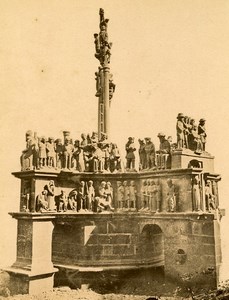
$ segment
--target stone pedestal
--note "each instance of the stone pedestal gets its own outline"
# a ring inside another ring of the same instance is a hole
[[[18,220],[17,237],[17,255],[16,262],[11,267],[5,270],[10,274],[10,286],[11,294],[36,294],[40,292],[52,290],[53,286],[53,275],[58,270],[54,268],[51,260],[52,254],[52,237],[53,223],[52,225],[53,216],[42,216],[41,214],[33,213],[10,213],[10,215]]]
[[[183,149],[179,150],[175,150],[172,154],[171,162],[171,169],[180,169],[193,168],[191,167],[203,169],[206,172],[210,173],[214,173],[214,157],[209,154],[208,152],[204,152],[200,154],[197,154],[192,151],[188,149]]]

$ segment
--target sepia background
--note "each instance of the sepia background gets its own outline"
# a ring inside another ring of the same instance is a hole
[[[149,135],[158,148],[157,132],[163,131],[167,135],[171,135],[176,142],[176,115],[181,112],[198,120],[203,117],[207,120],[207,151],[215,156],[215,171],[223,176],[220,185],[220,207],[229,210],[228,196],[229,192],[229,143],[228,139],[229,119],[229,0],[120,0],[100,1],[78,0],[14,0],[8,1],[0,0],[0,132],[1,136],[0,151],[0,268],[11,264],[15,261],[16,241],[16,221],[8,215],[8,211],[19,211],[20,182],[10,174],[20,170],[19,158],[25,146],[25,132],[30,129],[43,136],[63,137],[62,130],[69,130],[73,139],[79,138],[82,132],[89,133],[97,129],[97,99],[95,95],[95,73],[98,67],[98,62],[94,56],[94,41],[93,34],[99,32],[99,7],[104,8],[106,18],[110,19],[108,26],[109,41],[113,43],[111,61],[111,69],[116,87],[111,110],[111,140],[117,142],[125,157],[124,145],[129,135],[140,139]],[[223,257],[222,278],[229,278],[229,236],[227,232],[229,221],[227,216],[222,219],[222,239]]]

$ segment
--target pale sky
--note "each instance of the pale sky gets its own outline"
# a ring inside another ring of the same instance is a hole
[[[36,131],[38,135],[62,137],[62,130],[70,130],[73,138],[79,138],[80,133],[97,130],[97,99],[95,95],[95,85],[94,74],[97,70],[98,61],[94,56],[94,41],[93,34],[99,32],[99,7],[104,8],[106,18],[110,19],[108,26],[109,41],[113,43],[110,68],[116,84],[116,90],[112,101],[111,114],[111,138],[121,146],[129,136],[141,137],[150,136],[157,146],[157,132],[162,131],[176,139],[175,127],[177,114],[181,112],[195,118],[197,122],[202,117],[206,118],[207,138],[207,151],[215,156],[215,172],[221,174],[220,193],[221,207],[229,208],[227,201],[229,174],[227,131],[229,127],[229,2],[220,0],[116,0],[104,1],[74,0],[61,1],[53,0],[14,0],[8,1],[0,0],[0,81],[1,101],[0,118],[1,122],[0,171],[1,188],[0,195],[0,234],[1,238],[0,251],[0,266],[6,262],[13,263],[16,240],[16,223],[6,212],[19,210],[20,181],[12,176],[11,172],[20,170],[19,158],[25,146],[25,132],[29,129]],[[228,243],[223,236],[223,248]],[[223,222],[227,224],[227,216]],[[5,256],[6,250],[8,261]]]

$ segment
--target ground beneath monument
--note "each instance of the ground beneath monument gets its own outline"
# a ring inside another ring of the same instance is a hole
[[[149,276],[145,276],[146,281],[144,285],[140,276],[134,279],[129,277],[127,279],[132,283],[130,284],[124,283],[121,290],[120,288],[118,293],[106,291],[100,292],[98,288],[93,290],[84,285],[79,289],[72,289],[66,286],[58,287],[54,288],[53,291],[41,293],[37,295],[19,295],[11,296],[7,287],[9,283],[9,275],[5,272],[0,270],[0,300],[66,300],[123,300],[160,300],[180,300],[185,299],[189,300],[193,299],[198,300],[208,300],[212,299],[219,300],[229,300],[229,281],[225,281],[221,288],[217,291],[210,292],[203,289],[197,293],[188,289],[188,286],[182,288],[170,283],[163,284],[163,295],[162,297],[160,280],[154,279],[149,280]]]

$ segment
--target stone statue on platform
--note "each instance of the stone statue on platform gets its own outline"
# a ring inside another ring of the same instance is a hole
[[[33,132],[30,130],[29,129],[26,133],[26,149],[23,150],[20,158],[21,166],[21,170],[23,171],[27,170],[31,170],[37,167],[37,143],[36,132],[33,136]]]
[[[184,148],[190,149],[189,148],[188,138],[189,134],[190,125],[189,121],[190,123],[190,118],[188,116],[184,116],[183,120],[184,134]]]
[[[108,40],[107,26],[108,26],[109,19],[105,19],[104,16],[104,10],[102,9],[100,9],[100,32],[99,34],[95,33],[94,35],[95,53],[95,57],[99,60],[101,65],[105,65],[110,63],[110,58],[111,54],[110,50],[112,46],[112,43],[109,43]]]
[[[164,133],[158,133],[158,137],[160,142],[159,148],[160,149],[156,151],[157,163],[157,168],[160,169],[167,169],[169,166],[168,161],[170,157],[171,149],[170,144],[166,138]]]
[[[93,172],[97,173],[100,172],[104,172],[105,157],[105,153],[104,152],[101,148],[101,143],[93,145],[93,149],[94,149],[92,154],[93,158]]]
[[[205,147],[207,134],[206,133],[205,124],[206,120],[202,118],[202,119],[199,120],[198,130],[198,134],[199,134],[202,147],[202,150],[205,151]]]
[[[126,158],[127,162],[126,163],[126,170],[128,170],[135,169],[135,156],[134,152],[136,151],[136,147],[134,143],[134,138],[129,136],[128,141],[125,146],[126,154]]]
[[[46,142],[47,159],[47,166],[50,167],[56,167],[56,154],[55,149],[54,138],[50,137],[48,140],[47,144]]]
[[[145,139],[145,145],[146,161],[146,169],[151,169],[155,168],[155,148],[154,144],[151,140],[151,138],[147,137]]]
[[[72,162],[71,164],[76,171],[80,172],[82,171],[82,167],[81,162],[82,164],[82,159],[80,159],[81,154],[82,150],[80,146],[80,142],[79,140],[75,140],[74,145],[74,149],[72,155]]]
[[[111,149],[109,155],[109,160],[110,170],[113,174],[114,173],[118,171],[120,171],[121,167],[121,157],[120,152],[117,146],[117,144],[112,143],[111,145]]]
[[[40,168],[46,167],[47,163],[47,158],[46,145],[46,141],[45,137],[41,137],[39,140],[38,145],[38,150],[39,148],[38,153],[39,165],[39,169]]]
[[[199,154],[202,152],[202,146],[200,138],[200,135],[198,133],[198,129],[194,119],[191,119],[190,124],[190,133],[188,137],[189,139],[189,149]]]
[[[145,144],[144,140],[138,139],[139,145],[139,151],[138,149],[139,157],[139,170],[147,169],[146,168],[146,159]]]
[[[63,168],[66,169],[71,169],[72,157],[74,149],[74,147],[71,142],[71,140],[68,136],[65,140],[65,142],[63,148],[63,159],[64,157],[63,164]]]
[[[63,167],[63,148],[62,141],[61,139],[57,139],[55,140],[55,144],[56,160],[56,166],[59,170],[60,169]]]
[[[179,113],[177,117],[176,132],[177,130],[177,145],[178,149],[183,149],[185,145],[185,138],[184,133],[185,127],[184,129],[184,124],[183,119],[184,121],[184,117],[183,113]]]

